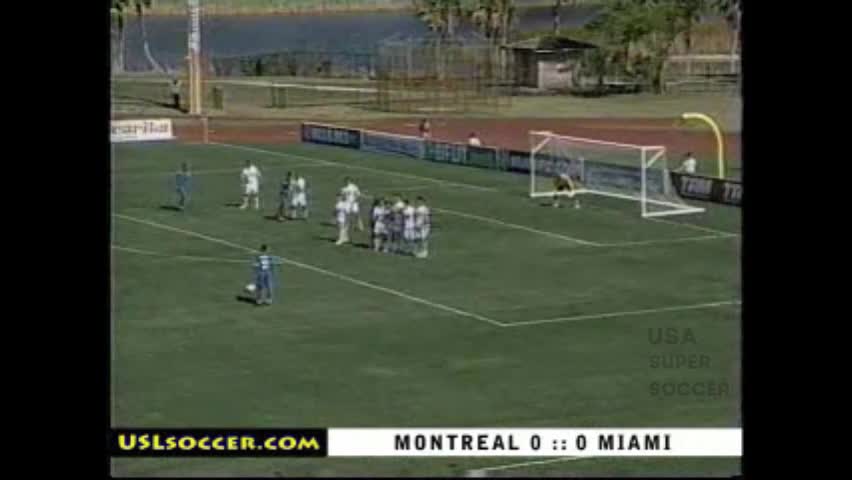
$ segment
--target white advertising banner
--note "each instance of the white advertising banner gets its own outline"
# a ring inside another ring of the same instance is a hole
[[[149,119],[147,120],[113,120],[111,123],[111,131],[110,138],[112,143],[133,142],[170,140],[174,139],[172,123],[171,119]]]

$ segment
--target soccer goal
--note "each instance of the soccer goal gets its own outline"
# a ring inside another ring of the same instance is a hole
[[[545,131],[531,131],[530,136],[530,196],[534,198],[573,194],[569,191],[557,192],[554,180],[561,175],[568,174],[572,180],[574,194],[589,194],[640,202],[642,217],[653,217],[704,212],[703,208],[690,206],[679,196],[671,180],[665,146],[635,145],[561,135]]]

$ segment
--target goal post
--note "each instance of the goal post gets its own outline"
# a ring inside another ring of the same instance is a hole
[[[638,145],[556,134],[548,131],[531,131],[530,136],[530,198],[552,197],[556,195],[578,195],[587,194],[639,202],[642,217],[655,217],[704,212],[703,208],[688,205],[679,195],[672,182],[665,146]],[[574,188],[570,191],[556,191],[555,180],[560,176],[568,176]]]

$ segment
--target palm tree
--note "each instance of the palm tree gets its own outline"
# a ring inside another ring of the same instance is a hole
[[[554,0],[552,10],[551,8],[551,13],[553,16],[553,35],[559,35],[559,30],[562,21],[559,17],[559,11],[562,7],[562,0]]]
[[[113,32],[116,40],[113,44],[114,48],[113,57],[113,69],[119,73],[124,72],[125,62],[124,56],[125,50],[125,42],[126,38],[125,29],[125,11],[126,2],[118,0],[113,0],[111,6],[111,15],[114,26]]]
[[[135,6],[140,25],[140,29],[142,33],[143,47],[146,57],[152,67],[159,72],[164,72],[164,70],[153,57],[151,53],[148,41],[146,27],[144,17],[144,9],[152,7],[152,0],[135,0]]]
[[[433,32],[437,32],[441,37],[451,37],[455,34],[456,20],[460,15],[462,11],[462,7],[461,0],[413,0],[413,2],[417,15]]]
[[[135,9],[140,25],[143,41],[143,48],[147,59],[154,69],[161,72],[164,70],[153,57],[150,51],[144,19],[144,10],[152,7],[152,0],[112,0],[111,5],[111,11],[115,24],[118,41],[115,55],[114,68],[121,73],[125,69],[126,15],[128,10],[132,7]]]

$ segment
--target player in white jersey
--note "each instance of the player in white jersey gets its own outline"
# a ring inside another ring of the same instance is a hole
[[[388,211],[386,203],[383,198],[377,198],[374,203],[371,212],[372,245],[375,252],[380,252],[378,251],[387,252],[387,240],[388,230],[387,226],[388,216]]]
[[[417,204],[415,208],[415,225],[417,241],[415,247],[415,256],[418,258],[424,258],[428,257],[428,243],[431,227],[431,214],[430,209],[425,205],[425,200],[422,196],[417,198]]]
[[[262,175],[259,169],[250,161],[246,161],[245,166],[241,173],[241,180],[243,188],[243,202],[239,209],[244,209],[248,208],[250,199],[253,199],[255,211],[260,209],[260,196],[259,191]]]
[[[404,247],[403,252],[407,254],[413,254],[416,238],[415,215],[415,208],[405,198],[404,202],[405,206],[402,212],[403,220],[403,233]]]
[[[406,205],[400,196],[398,194],[393,197],[393,202],[390,207],[389,217],[390,227],[390,252],[397,253],[401,250],[403,233],[403,211]]]
[[[338,238],[335,245],[342,245],[349,242],[349,204],[347,203],[342,195],[338,195],[334,213],[336,223],[338,227]]]
[[[361,196],[361,192],[359,188],[349,176],[344,181],[344,186],[342,187],[340,192],[349,206],[349,215],[355,219],[355,222],[350,222],[357,224],[358,231],[363,231],[364,229],[362,219],[360,215],[359,201]]]
[[[305,178],[299,174],[295,174],[291,189],[291,204],[292,208],[295,212],[294,218],[307,220],[309,212],[308,197],[308,186]]]

